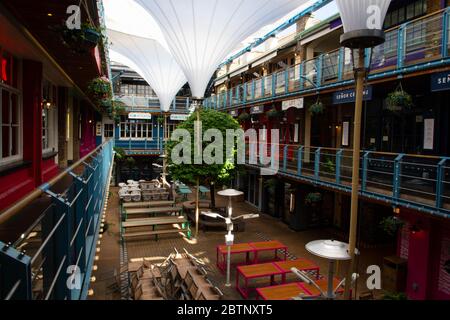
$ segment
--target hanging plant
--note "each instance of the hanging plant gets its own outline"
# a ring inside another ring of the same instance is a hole
[[[164,124],[164,117],[162,116],[158,116],[157,119],[157,123],[161,125]]]
[[[269,118],[273,118],[272,119],[276,118],[280,118],[282,114],[282,113],[276,110],[276,108],[272,108],[272,109],[266,112],[266,116]]]
[[[331,158],[327,158],[323,165],[324,168],[327,173],[335,173],[335,165]]]
[[[277,187],[279,183],[279,180],[275,178],[272,178],[265,181],[264,186],[268,189],[270,193],[274,193],[275,192]]]
[[[388,235],[393,236],[397,233],[397,231],[403,227],[405,223],[400,219],[399,218],[394,216],[390,216],[390,217],[385,218],[380,222],[380,226]]]
[[[243,123],[249,120],[250,118],[250,114],[246,113],[248,112],[245,112],[245,111],[241,113],[238,117],[238,122]]]
[[[313,193],[309,193],[305,198],[305,204],[311,206],[315,205],[320,202],[322,201],[322,194],[317,192]]]
[[[65,22],[53,28],[53,30],[59,33],[61,37],[62,41],[65,46],[69,48],[76,53],[86,53],[97,46],[103,39],[102,30],[99,28],[89,23],[82,23],[80,29],[68,29]]]
[[[386,103],[387,105],[387,110],[394,112],[396,112],[401,111],[405,109],[407,110],[411,109],[414,105],[412,96],[403,90],[401,83],[400,83],[396,90],[388,95]]]
[[[89,82],[87,90],[89,95],[93,98],[98,101],[111,99],[112,97],[112,92],[111,85],[109,81],[110,80],[105,77],[101,77],[93,79]]]
[[[309,107],[309,113],[314,116],[315,115],[323,114],[325,110],[325,108],[323,104],[320,100],[319,97],[316,102]]]

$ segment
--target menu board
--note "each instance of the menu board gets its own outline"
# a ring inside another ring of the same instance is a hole
[[[442,245],[440,261],[440,270],[438,284],[438,290],[443,293],[450,295],[450,238],[443,238]]]

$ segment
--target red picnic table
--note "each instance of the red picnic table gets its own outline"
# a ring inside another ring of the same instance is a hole
[[[278,241],[266,241],[264,242],[257,242],[247,243],[235,244],[231,246],[231,255],[246,254],[246,258],[245,263],[241,263],[241,265],[245,265],[256,264],[259,262],[259,252],[274,251],[275,253],[274,260],[287,260],[287,246]],[[217,266],[221,272],[225,272],[226,265],[227,245],[219,245],[216,249]],[[278,250],[284,250],[284,257],[282,258],[278,257]],[[253,253],[253,259],[249,258],[251,253]]]
[[[291,268],[294,267],[302,271],[315,271],[318,278],[319,274],[319,267],[312,262],[306,259],[299,259],[291,261],[274,262],[244,266],[240,266],[237,268],[236,279],[236,288],[246,300],[249,296],[249,290],[248,285],[250,280],[258,278],[263,278],[270,277],[270,284],[274,285],[276,276],[281,276],[281,284],[286,283],[286,275],[292,273]],[[240,275],[244,280],[244,286],[241,287],[240,280]]]

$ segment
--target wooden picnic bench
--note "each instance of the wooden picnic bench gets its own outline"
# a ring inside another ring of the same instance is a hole
[[[157,214],[169,214],[176,213],[179,217],[180,213],[184,210],[180,207],[157,207],[155,208],[147,208],[125,209],[124,212],[124,217],[126,221],[130,216],[148,216],[152,215],[154,216]]]
[[[185,233],[188,238],[190,237],[190,230],[187,218],[183,216],[179,216],[175,217],[161,217],[155,218],[135,219],[124,222],[122,224],[123,233],[122,234],[124,239],[130,238],[151,236],[155,236],[155,240],[158,241],[158,236],[164,234]],[[160,226],[165,226],[174,225],[177,224],[181,225],[181,229],[174,228],[168,229],[156,229]],[[147,227],[151,227],[153,230],[140,230]],[[139,229],[139,231],[130,232],[129,229]]]
[[[124,203],[123,206],[124,209],[141,208],[163,207],[174,205],[176,203],[173,201],[150,201],[148,202],[142,202],[128,203]]]

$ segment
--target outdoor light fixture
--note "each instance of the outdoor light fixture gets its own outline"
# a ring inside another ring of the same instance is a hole
[[[355,108],[354,129],[352,177],[351,216],[350,221],[349,244],[348,252],[351,259],[350,267],[347,274],[347,278],[351,277],[355,264],[356,239],[357,233],[358,214],[360,163],[361,129],[362,109],[364,93],[364,85],[368,70],[365,63],[365,49],[374,47],[381,44],[385,41],[385,37],[383,29],[384,22],[391,0],[335,0],[343,23],[344,33],[341,37],[341,45],[357,51],[357,60],[353,58],[355,64],[356,96]],[[350,282],[347,282],[345,288],[345,297],[351,299]]]

